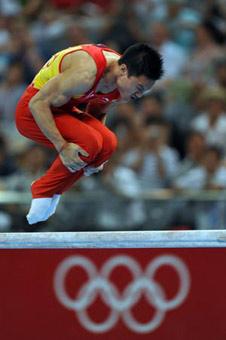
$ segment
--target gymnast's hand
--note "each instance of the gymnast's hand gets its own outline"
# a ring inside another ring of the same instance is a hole
[[[83,168],[88,164],[80,158],[80,155],[87,157],[90,155],[82,148],[78,145],[74,143],[65,143],[65,144],[60,151],[59,154],[60,157],[62,162],[65,166],[71,172],[75,172]]]

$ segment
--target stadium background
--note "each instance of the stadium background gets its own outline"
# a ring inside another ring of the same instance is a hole
[[[0,231],[114,230],[197,229],[225,228],[226,224],[226,40],[226,1],[216,0],[189,1],[183,0],[132,0],[128,1],[34,0],[0,0]],[[32,227],[28,226],[25,219],[30,199],[30,183],[41,175],[52,161],[54,154],[17,134],[14,123],[14,114],[17,101],[38,70],[53,53],[66,47],[84,43],[104,43],[122,53],[129,45],[142,41],[149,42],[162,53],[165,63],[165,76],[154,88],[150,95],[138,101],[118,106],[108,114],[107,125],[115,131],[119,140],[118,150],[101,174],[86,177],[64,196],[55,215],[48,221]]]

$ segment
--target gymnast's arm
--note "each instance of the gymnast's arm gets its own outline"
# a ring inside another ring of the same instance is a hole
[[[51,110],[51,105],[56,107],[61,106],[70,100],[73,95],[81,95],[88,91],[92,87],[95,80],[96,72],[96,66],[92,63],[80,63],[76,69],[75,64],[47,82],[34,97],[30,100],[29,107],[37,124],[45,136],[50,140],[62,157],[61,158],[65,166],[71,171],[73,167],[73,159],[74,151],[76,151],[77,155],[74,159],[75,164],[74,171],[78,170],[78,167],[85,165],[78,156],[78,152],[85,156],[89,155],[77,145],[66,141],[61,134],[56,125]]]

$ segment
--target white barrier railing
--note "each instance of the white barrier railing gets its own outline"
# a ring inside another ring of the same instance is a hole
[[[23,233],[0,233],[0,249],[33,248],[31,249],[54,248],[103,248],[187,248],[226,247],[226,230],[198,230],[196,231],[131,231],[97,232],[45,232]]]
[[[125,193],[117,191],[117,195],[122,198],[128,199],[135,199],[164,201],[173,200],[171,199],[180,200],[189,200],[197,202],[201,201],[205,202],[214,201],[222,201],[226,203],[226,190],[185,190],[180,192],[169,189],[155,189],[157,190],[152,190],[138,194],[134,198],[134,194],[130,195],[126,195]],[[4,191],[0,191],[0,204],[30,204],[31,196],[30,192]],[[103,195],[103,191],[94,190],[92,191],[76,192],[66,193],[63,198],[67,201],[73,201],[81,199],[90,198],[94,198],[95,200]]]

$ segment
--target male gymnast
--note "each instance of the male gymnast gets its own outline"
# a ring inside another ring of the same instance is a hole
[[[87,176],[102,170],[104,164],[116,149],[117,141],[115,134],[106,127],[104,123],[107,109],[111,103],[116,102],[120,103],[139,98],[150,91],[156,80],[160,79],[163,72],[162,58],[158,52],[146,43],[139,43],[129,47],[122,55],[104,45],[98,44],[90,44],[70,47],[55,54],[50,59],[41,69],[27,88],[18,103],[16,110],[16,122],[17,128],[22,135],[40,144],[56,149],[58,155],[51,166],[42,177],[36,180],[31,184],[32,200],[30,209],[27,218],[29,225],[46,220],[54,214],[61,195],[67,190],[83,175]]]

